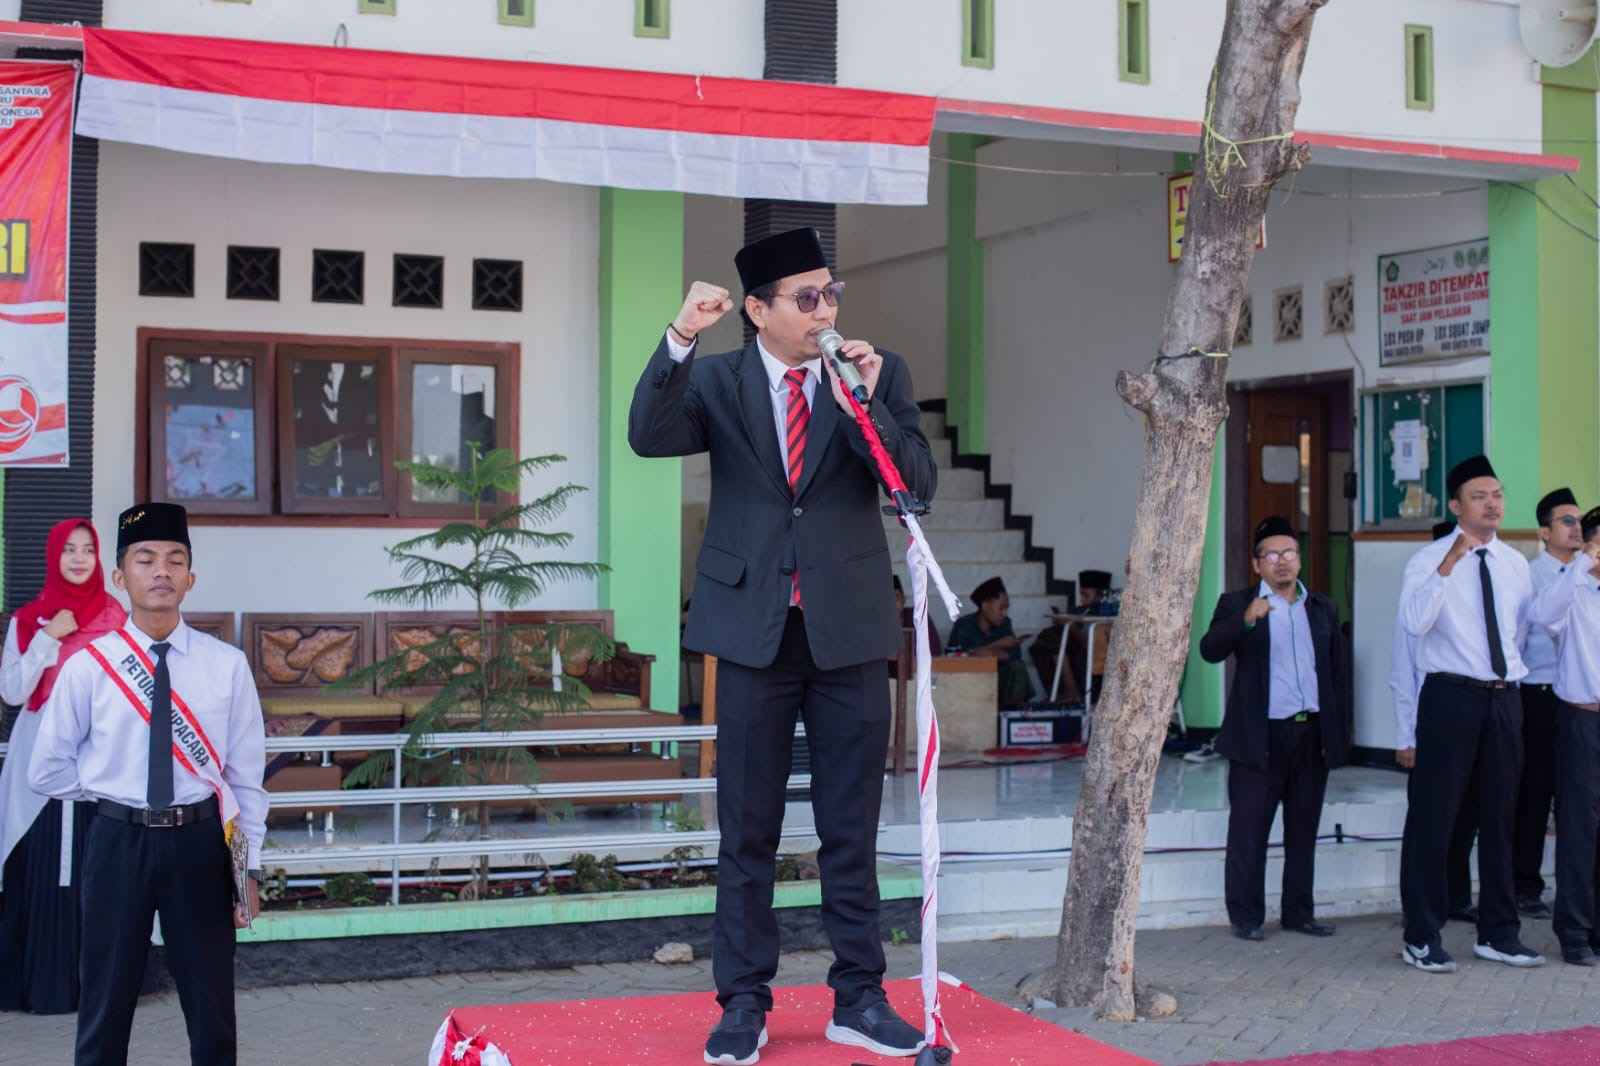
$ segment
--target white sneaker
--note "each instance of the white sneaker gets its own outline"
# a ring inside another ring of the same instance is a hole
[[[1480,958],[1522,968],[1531,968],[1545,965],[1545,958],[1523,945],[1516,939],[1502,942],[1498,945],[1477,943],[1474,948],[1475,955]]]

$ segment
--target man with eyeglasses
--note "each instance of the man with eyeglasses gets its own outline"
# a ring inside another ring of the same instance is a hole
[[[1297,536],[1288,519],[1272,515],[1254,529],[1252,567],[1259,580],[1255,586],[1222,595],[1200,649],[1203,659],[1216,664],[1234,655],[1237,667],[1214,750],[1228,758],[1229,821],[1225,867],[1225,900],[1234,936],[1251,942],[1264,939],[1266,859],[1269,833],[1279,805],[1283,808],[1284,868],[1281,895],[1281,927],[1321,938],[1335,934],[1335,926],[1315,921],[1313,894],[1316,837],[1329,769],[1345,764],[1351,724],[1345,655],[1338,608],[1328,596],[1308,591],[1299,580],[1301,562]]]
[[[1516,687],[1527,671],[1519,651],[1533,591],[1526,558],[1496,536],[1504,515],[1504,492],[1487,457],[1481,455],[1459,462],[1446,476],[1447,505],[1459,524],[1456,534],[1423,546],[1407,564],[1402,581],[1397,621],[1416,639],[1417,662],[1426,676],[1417,700],[1416,757],[1408,792],[1401,875],[1404,924],[1403,962],[1429,973],[1454,972],[1456,965],[1439,938],[1449,907],[1447,856],[1461,810],[1475,800],[1478,813],[1479,914],[1474,952],[1477,957],[1520,967],[1541,966],[1545,959],[1522,944],[1512,874],[1512,828],[1522,756],[1521,703]]]
[[[1553,798],[1556,754],[1555,739],[1557,708],[1560,701],[1554,690],[1557,665],[1557,647],[1543,627],[1530,624],[1520,651],[1528,671],[1520,687],[1524,757],[1514,818],[1513,839],[1513,879],[1518,911],[1527,918],[1550,918],[1551,911],[1541,898],[1546,886],[1541,874]],[[1580,509],[1570,488],[1562,487],[1547,494],[1535,507],[1542,550],[1528,565],[1535,597],[1571,564],[1583,545]]]
[[[827,978],[836,998],[826,1038],[883,1055],[912,1056],[923,1046],[923,1033],[900,1018],[886,1000],[876,867],[876,839],[890,724],[887,660],[901,647],[900,621],[886,590],[892,577],[880,506],[884,497],[868,444],[817,338],[834,326],[843,285],[833,279],[815,230],[800,228],[749,244],[734,257],[744,294],[740,311],[757,333],[743,351],[698,355],[697,335],[735,307],[726,288],[695,280],[646,367],[635,392],[629,419],[629,444],[643,457],[710,453],[711,500],[683,644],[717,659],[717,808],[720,836],[713,969],[722,1016],[704,1046],[706,1063],[746,1066],[759,1060],[779,957],[778,923],[771,904],[797,716],[806,726],[822,886],[822,918],[836,958]],[[841,346],[866,383],[870,420],[913,494],[930,501],[937,473],[904,361],[860,339]]]

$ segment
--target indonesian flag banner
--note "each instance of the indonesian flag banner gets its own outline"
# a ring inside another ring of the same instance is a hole
[[[67,260],[73,103],[76,72],[73,64],[0,61],[0,465],[67,466]]]
[[[79,134],[231,159],[407,174],[525,179],[736,197],[847,203],[921,204],[925,201],[935,101],[932,97],[790,83],[85,28]]]

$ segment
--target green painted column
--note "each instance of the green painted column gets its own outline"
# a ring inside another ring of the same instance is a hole
[[[959,445],[964,454],[985,452],[985,268],[984,247],[976,235],[978,168],[969,165],[988,138],[976,135],[950,134],[945,154],[954,162],[947,165],[947,351],[946,424],[960,429]]]
[[[656,655],[652,670],[652,709],[676,712],[679,699],[681,500],[681,463],[676,460],[638,458],[627,443],[627,419],[632,393],[645,364],[683,298],[683,194],[646,192],[605,188],[600,191],[599,362],[599,558],[612,569],[599,580],[599,606],[614,611],[615,633],[636,652]]]
[[[1597,196],[1596,105],[1597,71],[1593,53],[1566,68],[1542,68],[1543,147],[1547,153],[1577,157],[1579,172],[1523,184],[1491,183],[1488,212],[1491,256],[1491,456],[1507,492],[1509,528],[1532,528],[1536,499],[1551,488],[1567,485],[1584,501],[1600,499],[1600,428],[1593,414],[1600,399],[1600,324],[1594,308],[1600,277],[1593,234],[1600,230]]]
[[[1180,694],[1183,704],[1186,722],[1189,727],[1216,728],[1221,724],[1225,698],[1225,672],[1223,666],[1208,663],[1199,655],[1199,642],[1209,625],[1221,593],[1225,562],[1223,539],[1225,532],[1225,491],[1223,457],[1224,445],[1223,436],[1220,430],[1214,449],[1211,487],[1203,548],[1201,572],[1192,610],[1189,656]]]

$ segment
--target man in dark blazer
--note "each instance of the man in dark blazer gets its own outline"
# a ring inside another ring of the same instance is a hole
[[[637,455],[655,457],[710,452],[711,500],[684,639],[685,647],[717,657],[719,861],[713,968],[723,1015],[707,1042],[705,1062],[743,1065],[758,1061],[780,949],[772,890],[797,714],[806,726],[822,884],[822,917],[836,958],[828,977],[836,999],[827,1038],[886,1055],[915,1055],[923,1034],[897,1017],[884,995],[875,846],[890,718],[887,660],[901,645],[899,618],[887,593],[892,573],[880,508],[885,500],[862,430],[851,416],[835,371],[821,355],[817,336],[833,327],[843,286],[832,278],[815,231],[803,228],[767,238],[742,249],[734,259],[744,291],[742,311],[756,331],[756,341],[739,351],[699,356],[696,335],[735,306],[726,289],[696,280],[645,368],[631,403],[628,438]],[[935,488],[935,466],[903,360],[860,339],[841,345],[870,392],[870,419],[913,494],[929,501]]]
[[[1335,927],[1313,920],[1313,891],[1316,836],[1329,769],[1345,764],[1351,730],[1345,655],[1337,606],[1325,595],[1307,591],[1299,581],[1299,543],[1288,520],[1273,515],[1254,530],[1252,569],[1261,579],[1256,586],[1223,595],[1199,648],[1205,661],[1219,663],[1234,654],[1237,667],[1214,750],[1230,759],[1228,787],[1230,808],[1225,871],[1225,897],[1234,936],[1259,942],[1265,917],[1265,877],[1268,837],[1279,803],[1283,809],[1284,863],[1281,902],[1282,927],[1316,936],[1332,936]]]

